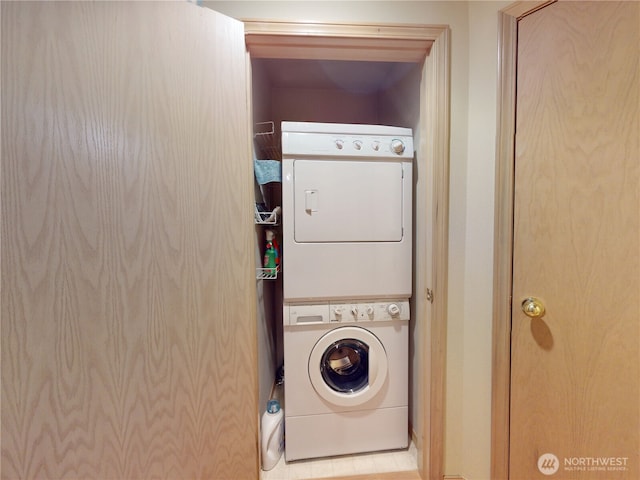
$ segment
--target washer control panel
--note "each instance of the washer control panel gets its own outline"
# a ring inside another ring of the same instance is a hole
[[[349,301],[339,302],[328,301],[323,303],[309,304],[283,304],[283,321],[285,325],[303,325],[327,323],[356,323],[380,321],[408,321],[410,317],[410,309],[408,299],[398,300]]]
[[[375,301],[371,302],[363,301],[359,301],[340,303],[330,303],[330,309],[329,316],[330,322],[361,322],[380,321],[409,320],[410,316],[408,300],[390,300],[388,301]]]

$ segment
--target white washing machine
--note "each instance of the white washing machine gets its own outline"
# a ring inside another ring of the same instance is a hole
[[[409,300],[371,300],[324,302],[309,304],[284,304],[285,395],[285,457],[286,461],[328,456],[404,448],[408,446],[408,336]]]
[[[412,289],[412,168],[414,153],[411,128],[376,125],[356,125],[306,122],[282,122],[282,152],[283,294],[285,302],[322,299],[387,298],[410,298]]]

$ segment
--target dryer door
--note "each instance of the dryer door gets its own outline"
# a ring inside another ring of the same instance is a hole
[[[376,396],[382,389],[386,383],[388,372],[388,362],[386,352],[383,345],[375,335],[366,329],[355,327],[343,327],[329,331],[317,342],[310,354],[308,368],[310,381],[317,393],[325,400],[335,405],[348,407],[364,404]]]
[[[297,243],[368,242],[400,242],[403,238],[403,164],[397,161],[294,160],[294,238]]]

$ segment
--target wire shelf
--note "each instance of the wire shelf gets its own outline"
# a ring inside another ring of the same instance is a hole
[[[276,134],[275,129],[275,124],[272,120],[267,122],[260,122],[255,124],[254,141],[256,148],[256,154],[258,159],[271,160],[281,160],[282,158],[281,143],[279,135]]]
[[[256,280],[273,280],[277,279],[280,271],[280,267],[275,268],[256,268]]]

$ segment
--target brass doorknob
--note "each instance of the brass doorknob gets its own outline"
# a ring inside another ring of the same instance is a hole
[[[523,312],[528,316],[532,318],[539,318],[545,315],[545,309],[544,305],[541,300],[535,297],[528,297],[522,301],[521,307]]]

